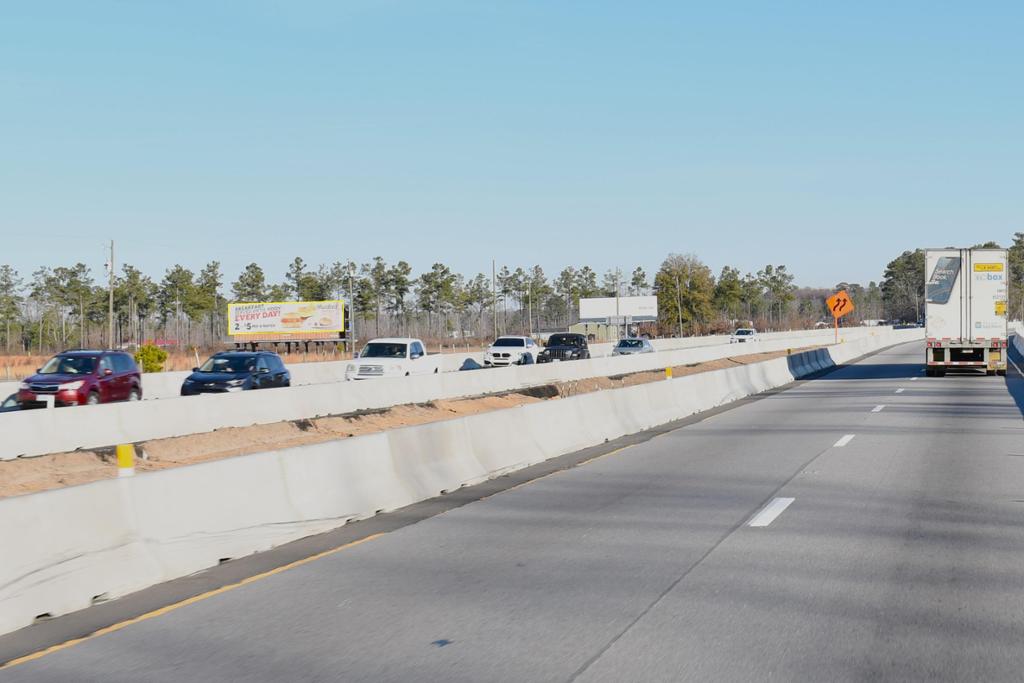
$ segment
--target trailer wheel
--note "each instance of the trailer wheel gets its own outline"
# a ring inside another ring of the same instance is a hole
[[[935,369],[938,377],[944,377],[946,374],[946,368],[944,367],[940,367]]]
[[[936,368],[929,366],[927,367],[926,368],[926,376],[929,377],[935,377],[937,373],[936,372]]]
[[[1003,376],[1005,377],[1007,373],[1007,369],[1000,369],[996,371],[996,372],[998,376]]]
[[[996,370],[992,370],[988,369],[986,371],[986,376],[995,376],[996,374]]]

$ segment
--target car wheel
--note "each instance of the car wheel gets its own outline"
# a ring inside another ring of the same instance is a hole
[[[100,402],[99,394],[96,392],[90,392],[88,396],[86,401],[86,405],[98,405]]]
[[[139,401],[140,399],[140,394],[138,390],[133,388],[130,392],[127,400],[130,402]]]

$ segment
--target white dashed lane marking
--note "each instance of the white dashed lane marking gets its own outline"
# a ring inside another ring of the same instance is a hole
[[[756,514],[752,517],[748,523],[749,527],[766,527],[772,523],[779,515],[795,501],[795,498],[776,497]]]
[[[834,445],[835,448],[843,447],[849,443],[855,436],[854,434],[847,434],[840,438]]]

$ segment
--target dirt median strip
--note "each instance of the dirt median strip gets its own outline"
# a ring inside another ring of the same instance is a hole
[[[494,395],[433,401],[423,404],[409,404],[355,414],[315,418],[243,427],[149,441],[137,445],[138,458],[135,469],[142,473],[232,457],[340,439],[461,417],[604,390],[638,385],[665,379],[664,369],[606,377],[597,377],[545,385]],[[0,461],[0,497],[15,496],[117,477],[113,447]],[[673,367],[673,376],[678,377],[766,361],[813,347],[783,351],[750,354]]]

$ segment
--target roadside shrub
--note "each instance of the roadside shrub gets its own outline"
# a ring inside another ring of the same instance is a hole
[[[157,372],[162,371],[164,362],[168,359],[168,355],[166,351],[154,345],[143,345],[137,351],[134,357],[144,373]]]

